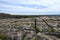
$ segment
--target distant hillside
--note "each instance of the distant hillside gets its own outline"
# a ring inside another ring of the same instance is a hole
[[[11,14],[4,13],[0,13],[0,15],[9,15]]]
[[[13,15],[6,13],[0,13],[0,19],[9,18],[27,18],[38,17],[45,16],[43,17],[49,16],[47,17],[56,16],[60,16],[60,15]]]
[[[0,13],[0,18],[8,18],[12,15],[4,13]]]
[[[29,18],[34,16],[24,15],[12,15],[5,13],[0,13],[0,19],[3,18],[1,19],[8,18]]]

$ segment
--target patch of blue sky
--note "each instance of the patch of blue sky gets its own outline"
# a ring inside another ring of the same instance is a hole
[[[24,14],[22,15],[27,14],[25,15],[29,14],[32,15],[37,14],[35,15],[45,14],[43,15],[47,14],[51,15],[49,14],[59,14],[60,12],[60,0],[0,0],[0,12],[4,12],[13,13]],[[44,12],[45,12],[45,13],[44,14]]]
[[[11,5],[20,6],[27,7],[39,9],[46,8],[48,8],[48,6],[40,5],[28,4],[30,5],[26,4],[23,4],[19,3],[21,4],[16,4],[3,1],[0,1],[1,4],[5,4],[9,5],[13,6]]]

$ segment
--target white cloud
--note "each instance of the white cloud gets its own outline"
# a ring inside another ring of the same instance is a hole
[[[0,6],[1,4],[0,9],[0,10],[6,12],[4,11],[9,12],[16,13],[23,12],[60,12],[60,0],[0,0]],[[42,7],[41,8],[41,6],[42,6]],[[44,7],[43,8],[43,6],[44,6]],[[47,8],[44,8],[45,7]],[[38,13],[38,14],[39,14],[40,13]]]

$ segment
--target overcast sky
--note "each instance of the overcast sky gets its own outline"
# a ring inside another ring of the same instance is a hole
[[[18,14],[23,15],[54,15],[58,14],[56,15],[60,14],[60,0],[0,0],[0,12],[8,13],[13,14],[15,14],[20,15]]]

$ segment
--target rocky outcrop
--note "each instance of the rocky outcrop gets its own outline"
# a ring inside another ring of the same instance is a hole
[[[23,38],[24,40],[60,40],[60,25],[59,24],[60,24],[60,17],[59,16],[54,16],[52,17],[52,16],[51,17],[50,16],[47,16],[45,17],[46,16],[36,17],[36,20],[34,18],[19,18],[19,19],[16,19],[15,18],[14,19],[12,18],[10,19],[8,18],[8,19],[0,19],[0,30],[2,31],[3,34],[7,34],[10,35],[12,39],[13,40],[16,38],[16,40],[22,40],[22,37],[24,36],[24,38]],[[36,33],[36,31],[39,31]],[[40,29],[38,30],[38,29]],[[35,28],[34,27],[35,27]],[[26,35],[25,35],[26,34]],[[16,37],[17,37],[17,38]]]

